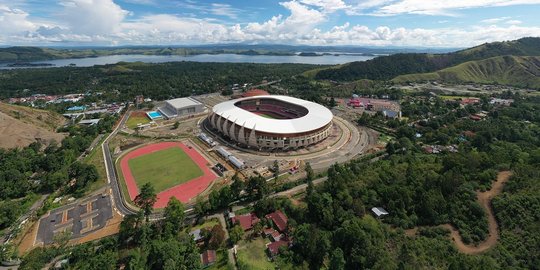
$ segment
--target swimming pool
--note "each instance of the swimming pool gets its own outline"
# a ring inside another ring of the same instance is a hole
[[[148,117],[152,120],[164,117],[158,112],[156,111],[151,111],[146,113]]]

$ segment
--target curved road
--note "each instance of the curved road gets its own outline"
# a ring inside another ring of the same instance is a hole
[[[127,206],[121,192],[116,171],[112,157],[109,147],[109,140],[118,133],[118,132],[125,123],[129,116],[130,110],[128,109],[124,114],[116,127],[102,143],[102,150],[104,158],[107,180],[112,192],[112,196],[113,206],[117,212],[123,216],[131,214],[136,214],[137,211]]]

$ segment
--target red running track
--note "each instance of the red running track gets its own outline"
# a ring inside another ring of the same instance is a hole
[[[208,168],[206,159],[192,147],[191,149],[182,143],[178,142],[163,142],[145,146],[134,150],[125,155],[120,161],[120,165],[127,187],[129,195],[132,201],[138,195],[139,191],[136,183],[128,164],[129,160],[137,157],[172,147],[180,147],[200,168],[203,172],[202,176],[196,178],[163,191],[157,194],[157,201],[153,208],[162,208],[166,206],[170,197],[175,197],[184,203],[186,203],[206,189],[217,176]]]

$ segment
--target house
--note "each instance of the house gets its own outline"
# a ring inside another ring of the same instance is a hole
[[[282,239],[282,234],[274,229],[272,228],[266,228],[263,230],[263,235],[264,233],[265,237],[270,237],[272,241],[276,242]]]
[[[267,243],[267,248],[271,257],[273,257],[278,254],[279,254],[279,248],[283,246],[288,247],[289,245],[289,241],[284,240],[280,240],[278,241],[269,243],[268,245]]]
[[[192,231],[189,233],[193,238],[195,242],[200,242],[204,240],[204,236],[203,238],[201,229],[197,229],[197,230]]]
[[[258,217],[253,213],[232,217],[231,220],[232,224],[239,224],[245,232],[251,229],[252,229],[254,225],[258,223],[260,221]]]
[[[481,116],[475,114],[473,115],[472,115],[469,117],[470,119],[475,121],[479,121],[483,119]]]
[[[199,256],[201,256],[201,260],[203,267],[207,267],[215,263],[216,259],[216,251],[214,250],[206,250]]]
[[[463,98],[462,100],[461,98],[460,104],[463,106],[467,105],[471,105],[480,103],[480,99],[478,98]]]
[[[273,224],[276,226],[279,232],[284,233],[286,232],[288,221],[287,217],[279,210],[277,210],[274,212],[266,215],[266,218],[272,220]]]
[[[371,211],[377,216],[375,217],[381,217],[389,214],[386,210],[381,207],[374,207],[372,209],[371,207]]]
[[[384,117],[389,118],[395,119],[397,118],[401,118],[401,111],[385,110],[383,110],[382,113]]]

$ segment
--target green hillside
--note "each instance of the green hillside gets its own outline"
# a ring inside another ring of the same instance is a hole
[[[540,38],[524,38],[514,41],[498,42],[483,44],[472,48],[445,54],[420,54],[416,53],[396,54],[388,56],[378,57],[368,61],[362,62],[353,62],[338,68],[319,70],[315,76],[318,79],[324,79],[340,81],[352,81],[360,79],[385,80],[390,80],[400,75],[433,72],[467,62],[486,59],[488,58],[506,55],[523,56],[540,56]]]
[[[540,89],[540,57],[536,56],[499,56],[477,61],[471,61],[438,71],[429,73],[402,75],[395,78],[391,81],[398,82],[407,82],[430,81],[434,80],[448,82],[469,82],[490,84],[491,83]]]

